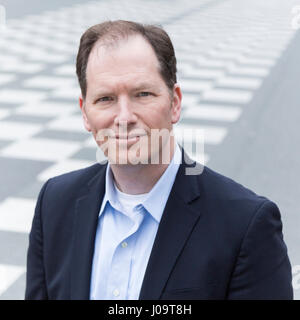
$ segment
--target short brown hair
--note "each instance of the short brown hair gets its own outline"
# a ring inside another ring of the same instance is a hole
[[[160,65],[160,73],[168,88],[172,90],[177,81],[176,76],[177,69],[176,66],[176,59],[174,49],[171,41],[167,33],[160,26],[142,24],[130,21],[120,20],[114,21],[107,21],[93,26],[86,30],[81,37],[76,63],[76,71],[83,98],[85,98],[87,89],[86,74],[88,59],[91,51],[95,44],[99,40],[108,40],[112,43],[125,38],[130,35],[139,34],[143,36],[153,48]]]

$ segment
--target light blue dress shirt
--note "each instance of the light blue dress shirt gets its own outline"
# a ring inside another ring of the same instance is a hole
[[[176,144],[174,155],[169,165],[163,174],[153,187],[149,193],[138,195],[131,195],[125,194],[116,188],[109,163],[108,162],[106,173],[106,188],[99,214],[92,268],[90,292],[90,299],[101,300],[138,300],[145,272],[159,224],[164,209],[176,176],[181,160],[181,150],[177,143]]]

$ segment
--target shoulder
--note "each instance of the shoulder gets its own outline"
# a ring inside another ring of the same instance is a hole
[[[85,181],[90,179],[101,170],[106,168],[106,165],[98,164],[100,163],[96,163],[92,165],[91,166],[76,170],[72,171],[60,175],[54,176],[56,177],[51,178],[51,182],[57,184],[72,184]]]
[[[280,220],[280,214],[277,205],[266,197],[258,194],[252,190],[230,178],[223,175],[205,166],[203,172],[196,178],[200,187],[199,210],[206,211],[212,220],[223,225],[230,225],[229,229],[243,225],[245,229],[255,220],[263,218]]]
[[[66,196],[68,197],[81,192],[93,179],[97,178],[100,174],[105,172],[106,165],[101,164],[97,163],[88,167],[66,173],[59,175],[49,179],[44,185],[40,193],[47,192],[48,196],[52,194],[56,196]]]
[[[233,179],[219,173],[205,166],[203,172],[197,178],[199,183],[201,187],[201,191],[208,197],[212,197],[215,199],[231,201],[238,201],[247,200],[257,202],[263,202],[269,199],[264,196],[260,195],[256,193],[252,190],[238,182]]]
[[[283,242],[281,214],[277,205],[271,200],[264,196],[258,194],[234,180],[214,171],[206,166],[201,174],[197,178],[200,188],[200,196],[196,205],[197,209],[202,213],[200,224],[205,221],[208,229],[220,239],[220,245],[223,243],[232,243],[233,238],[237,252],[240,249],[248,254],[252,249],[264,243],[265,248],[269,249],[275,248],[274,251],[284,253],[279,258],[278,264],[285,255],[286,249]],[[278,241],[274,244],[269,245],[268,239],[277,239]]]

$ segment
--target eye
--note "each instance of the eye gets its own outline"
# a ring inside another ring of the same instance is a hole
[[[107,96],[103,96],[105,97],[102,97],[96,100],[98,101],[95,102],[103,102],[112,101],[113,99],[114,98]]]
[[[139,92],[137,96],[140,97],[144,97],[152,95],[150,92]]]

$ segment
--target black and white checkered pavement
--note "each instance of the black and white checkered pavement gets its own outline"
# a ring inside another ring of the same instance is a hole
[[[148,1],[135,0],[129,1],[90,1],[53,11],[48,11],[16,20],[8,20],[6,31],[0,34],[0,171],[1,175],[0,194],[0,299],[22,299],[24,295],[26,254],[29,232],[37,196],[42,184],[50,177],[96,163],[96,145],[93,139],[84,129],[78,103],[79,89],[75,73],[75,59],[81,34],[87,27],[105,20],[122,19],[161,24],[170,35],[174,43],[178,62],[178,81],[183,90],[183,111],[180,123],[176,125],[175,131],[179,136],[183,129],[204,129],[205,147],[204,158],[199,159],[209,164],[210,152],[219,145],[247,106],[296,32],[290,26],[290,9],[294,0],[254,0],[244,1],[236,0]]]

